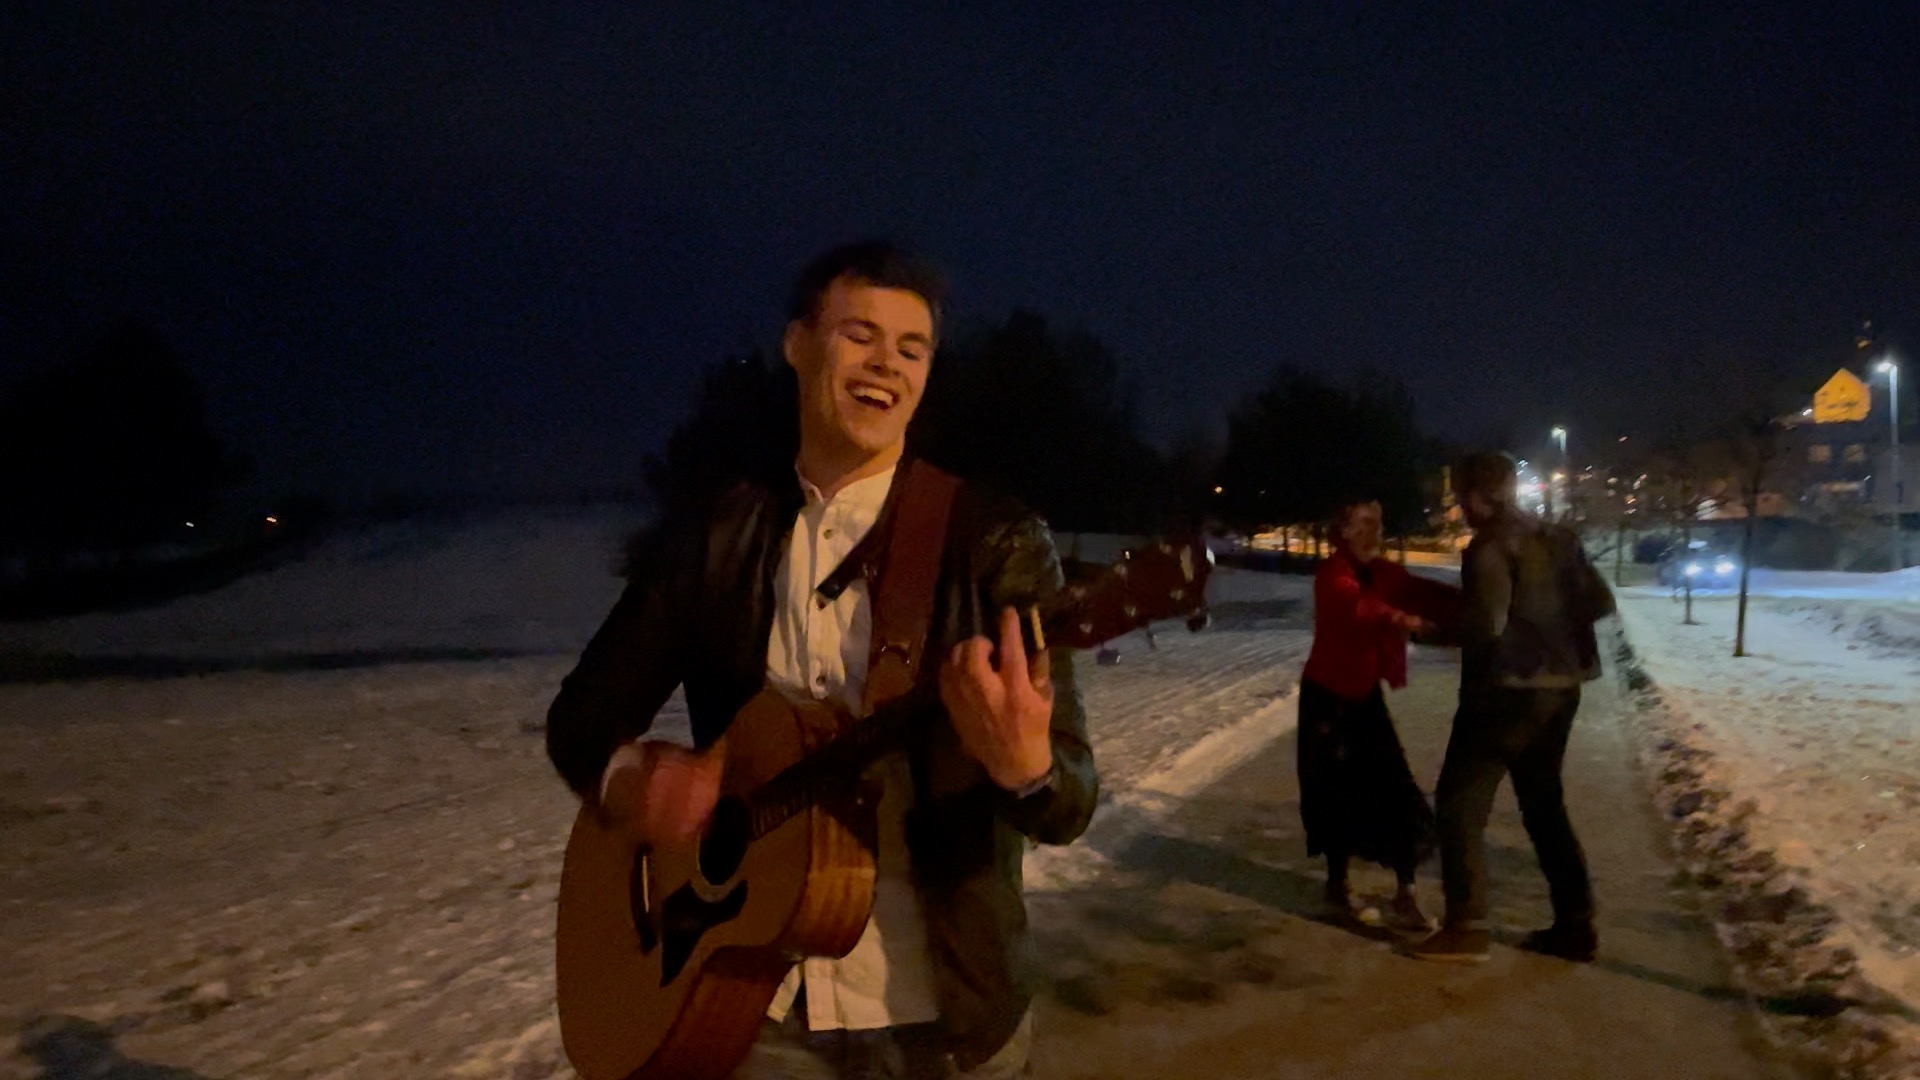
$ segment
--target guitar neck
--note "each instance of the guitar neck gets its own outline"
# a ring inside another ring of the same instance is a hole
[[[761,786],[751,799],[751,836],[756,841],[823,798],[854,786],[867,767],[900,745],[905,726],[899,708],[883,708],[873,715],[850,722],[839,736],[808,757],[792,765]]]
[[[792,765],[761,786],[751,799],[751,835],[756,841],[823,798],[848,789],[871,764],[902,745],[905,728],[904,701],[886,705],[872,715],[846,722],[841,733],[808,757]],[[1071,644],[1082,635],[1079,611],[1073,599],[1063,592],[1050,603],[1029,608],[1021,624],[1029,656],[1037,655],[1035,627],[1048,647],[1084,647]]]
[[[1023,641],[1030,658],[1045,648],[1089,649],[1159,619],[1189,616],[1203,609],[1206,583],[1213,557],[1196,542],[1179,546],[1162,543],[1126,555],[1091,579],[1077,580],[1039,601],[1020,606]],[[883,707],[871,716],[843,723],[841,733],[811,755],[787,768],[758,789],[751,801],[752,835],[758,839],[824,797],[855,786],[866,767],[903,743],[906,715],[904,700]],[[987,610],[977,591],[973,599],[974,632],[993,640],[999,637],[998,612]],[[927,653],[925,663],[939,663],[943,658]]]

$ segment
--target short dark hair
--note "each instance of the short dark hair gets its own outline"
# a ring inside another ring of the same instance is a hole
[[[1337,530],[1343,527],[1356,509],[1382,501],[1376,495],[1364,489],[1355,489],[1342,492],[1335,502],[1331,516],[1331,526]]]
[[[1470,454],[1462,458],[1455,467],[1451,481],[1455,493],[1462,497],[1478,493],[1493,502],[1504,505],[1513,503],[1516,497],[1515,486],[1517,471],[1515,460],[1507,452],[1489,451]]]
[[[789,321],[809,321],[818,314],[822,298],[834,281],[846,276],[876,287],[906,290],[919,296],[929,307],[936,338],[945,312],[946,284],[943,275],[932,263],[883,239],[852,242],[827,250],[808,262],[795,278],[789,296],[787,315]]]

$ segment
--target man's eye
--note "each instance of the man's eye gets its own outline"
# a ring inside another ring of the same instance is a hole
[[[873,343],[873,336],[871,332],[856,329],[844,331],[844,336],[856,344],[867,345]]]
[[[923,350],[914,348],[900,350],[900,355],[907,360],[915,362],[921,362],[925,360],[926,356]]]

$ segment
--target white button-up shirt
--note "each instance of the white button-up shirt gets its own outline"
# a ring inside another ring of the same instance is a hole
[[[806,499],[776,573],[777,602],[766,659],[767,682],[792,699],[830,700],[857,716],[862,710],[872,628],[871,602],[866,581],[856,579],[834,601],[822,603],[815,590],[874,526],[895,474],[891,471],[847,485],[830,500],[802,478]],[[878,848],[872,915],[858,944],[841,959],[809,958],[791,971],[769,1010],[770,1019],[784,1019],[804,983],[809,1026],[815,1030],[860,1030],[934,1021],[939,1016],[922,906],[912,882],[903,822],[914,793],[905,759],[895,753],[872,767],[882,782],[882,798],[877,808]],[[602,781],[602,797],[615,770],[638,766],[643,759],[636,746],[628,744],[615,750]],[[681,741],[657,732],[641,740]]]
[[[777,572],[775,612],[765,665],[769,684],[790,697],[830,701],[860,716],[872,633],[872,606],[866,581],[856,579],[833,602],[823,602],[814,591],[873,527],[894,477],[894,470],[849,484],[829,500],[802,478],[806,499]],[[939,1016],[922,908],[910,874],[903,822],[913,791],[905,760],[896,753],[873,766],[884,782],[878,813],[877,869],[872,916],[858,944],[844,959],[807,958],[790,973],[768,1013],[771,1019],[783,1019],[804,983],[807,1021],[811,1030],[868,1029],[933,1021]]]

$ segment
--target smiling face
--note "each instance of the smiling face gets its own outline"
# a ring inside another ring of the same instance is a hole
[[[1379,556],[1382,549],[1382,508],[1378,502],[1365,502],[1352,505],[1345,509],[1339,532],[1341,545],[1354,556],[1362,561],[1370,561]]]
[[[921,401],[935,347],[932,312],[927,302],[913,291],[875,286],[845,275],[827,287],[812,318],[790,322],[784,340],[785,359],[797,372],[800,398],[801,468],[811,482],[827,490],[881,471],[897,462],[903,453],[907,428]]]

